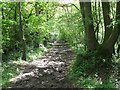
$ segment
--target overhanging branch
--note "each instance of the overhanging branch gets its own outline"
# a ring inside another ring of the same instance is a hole
[[[68,7],[73,6],[78,10],[80,10],[76,5],[72,3],[70,3],[62,5],[62,7],[66,7],[64,6]]]

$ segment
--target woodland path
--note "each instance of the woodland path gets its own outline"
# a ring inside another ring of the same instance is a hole
[[[40,58],[40,59],[32,61],[32,62],[25,64],[23,64],[25,67],[22,74],[14,78],[14,82],[16,79],[16,82],[12,83],[9,86],[8,84],[8,88],[72,88],[74,87],[72,83],[67,77],[68,72],[68,68],[71,64],[72,60],[74,60],[76,56],[76,54],[71,50],[69,46],[62,42],[57,42],[51,47],[53,48],[48,49]]]

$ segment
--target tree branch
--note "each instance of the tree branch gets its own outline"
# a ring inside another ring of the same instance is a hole
[[[76,5],[72,3],[69,3],[67,4],[62,5],[62,7],[66,7],[64,6],[70,7],[67,5],[73,6],[78,10],[80,10]]]

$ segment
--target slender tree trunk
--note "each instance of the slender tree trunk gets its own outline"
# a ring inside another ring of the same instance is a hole
[[[15,34],[13,38],[17,39],[15,40],[17,41],[18,40],[17,36],[18,38],[17,33],[18,35],[16,24],[16,22],[13,26],[13,30]],[[17,22],[17,4],[16,2],[14,9],[14,21]],[[15,48],[16,51],[17,49],[17,45],[16,44],[14,48]]]
[[[112,30],[112,31],[108,38],[104,41],[102,45],[101,44],[98,50],[99,52],[99,56],[100,55],[103,57],[107,58],[111,58],[112,57],[113,49],[114,46],[117,41],[118,38],[120,34],[120,23],[116,23],[118,24],[115,26],[114,30]],[[117,2],[116,15],[116,19],[117,21],[120,20],[120,2]]]
[[[19,23],[20,33],[20,37],[22,44],[22,50],[23,48],[22,53],[22,60],[26,60],[26,44],[24,34],[22,21],[22,17],[21,6],[21,2],[18,3],[19,11],[19,21],[20,25]]]
[[[86,31],[85,28],[86,28],[85,25],[85,19],[84,6],[84,2],[80,2],[80,0],[79,0],[79,4],[82,17],[82,20],[84,27],[85,32],[84,30],[83,32],[84,34],[84,40],[86,41],[86,32],[85,31]],[[86,42],[84,44],[85,44],[84,48],[86,52],[87,48]]]
[[[35,8],[36,16],[39,16],[39,9],[38,2],[35,2]]]
[[[2,7],[1,9],[2,15],[2,19],[4,19],[4,12],[3,14],[4,9]]]
[[[120,1],[118,2],[117,2],[116,15],[116,20],[119,21],[120,21]],[[118,22],[116,29],[118,29],[118,34],[120,34],[120,22]]]
[[[110,3],[108,2],[102,2],[103,15],[104,19],[104,24],[105,30],[104,41],[106,41],[109,37],[112,31],[112,27],[109,27],[107,26],[111,24],[110,13]]]
[[[102,2],[102,6],[103,12],[104,21],[105,33],[103,42],[104,42],[108,39],[112,32],[113,28],[112,26],[110,27],[107,26],[109,25],[113,22],[112,21],[110,18],[110,2]],[[115,53],[114,50],[115,52],[114,48],[114,44],[111,50],[112,53]]]
[[[117,14],[116,18],[118,20],[120,20],[120,0],[119,2],[117,2],[116,16]],[[119,59],[120,51],[120,36],[119,34],[118,41],[118,50],[117,48],[118,57]],[[119,25],[117,25],[116,29],[118,29],[120,34],[120,22]]]
[[[95,2],[94,11],[95,12],[97,12],[95,16],[95,21],[96,25],[95,30],[97,41],[99,39],[98,35],[99,33],[100,21],[100,14],[99,10],[100,2],[96,3],[98,2]]]

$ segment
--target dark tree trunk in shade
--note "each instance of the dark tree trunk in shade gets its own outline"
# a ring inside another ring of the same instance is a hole
[[[108,38],[107,36],[106,39],[103,43],[104,44],[100,45],[99,50],[98,49],[99,53],[100,54],[104,57],[112,57],[113,49],[114,46],[117,41],[118,38],[120,34],[120,23],[117,23],[117,24],[113,30],[111,32]],[[120,20],[120,2],[117,2],[116,15],[116,21]]]
[[[38,2],[35,2],[35,8],[36,16],[39,16],[39,9]]]
[[[82,17],[85,18],[85,21],[83,21],[85,29],[85,38],[88,51],[93,51],[97,49],[98,43],[97,39],[96,39],[94,30],[93,21],[91,7],[91,2],[83,2],[85,3],[80,2],[81,7]]]
[[[110,2],[102,2],[103,15],[104,21],[105,33],[104,37],[104,41],[106,41],[110,35],[113,29],[114,28],[107,26],[111,24],[110,13]]]
[[[87,47],[88,50],[91,51],[97,51],[97,55],[104,58],[110,58],[112,57],[113,49],[114,46],[117,40],[120,33],[120,28],[119,30],[120,26],[119,28],[120,24],[118,23],[115,28],[114,30],[112,27],[108,28],[107,25],[109,25],[111,22],[109,15],[110,10],[108,9],[110,9],[109,2],[103,2],[102,5],[103,3],[102,9],[103,7],[103,15],[104,19],[105,33],[104,40],[102,44],[99,44],[95,36],[94,26],[93,25],[93,21],[91,7],[91,2],[80,2],[81,8],[82,17],[85,18],[85,21],[83,21],[85,29],[85,36]],[[118,1],[117,6],[117,13],[116,11],[117,16],[116,19],[119,20],[120,20],[120,5]]]
[[[20,33],[20,38],[22,45],[22,60],[26,60],[26,43],[24,35],[23,26],[22,21],[22,17],[21,6],[21,2],[18,3],[19,11],[19,21],[20,25],[19,23]]]

